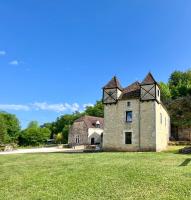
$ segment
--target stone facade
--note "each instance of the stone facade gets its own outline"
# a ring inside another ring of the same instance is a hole
[[[98,144],[102,145],[103,126],[104,120],[103,122],[103,118],[94,117],[90,116],[83,116],[75,121],[71,127],[69,133],[68,139],[68,143],[70,146],[83,145]]]
[[[103,150],[110,151],[110,150],[119,151],[160,151],[166,149],[168,143],[170,130],[170,119],[168,113],[160,100],[160,90],[157,83],[154,79],[151,74],[148,74],[142,84],[137,83],[137,82],[124,89],[120,89],[121,90],[121,94],[116,100],[115,97],[117,95],[113,95],[114,88],[112,88],[112,93],[108,92],[108,84],[103,89],[107,89],[107,98],[103,97],[104,104],[104,123],[103,146]],[[131,112],[131,119],[129,122],[127,119],[127,112]],[[128,134],[132,135],[129,143],[126,138]],[[115,87],[115,82],[111,85]],[[110,103],[112,98],[114,103]],[[116,85],[117,90],[120,88]],[[116,80],[113,78],[113,83]],[[108,97],[109,95],[113,96]]]

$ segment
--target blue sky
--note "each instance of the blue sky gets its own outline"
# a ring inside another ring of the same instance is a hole
[[[0,109],[16,114],[20,120],[23,127],[31,120],[37,120],[41,123],[52,121],[62,114],[73,112],[75,110],[83,110],[84,105],[89,104],[93,104],[97,100],[101,98],[102,93],[101,89],[103,85],[109,81],[113,75],[117,75],[121,81],[122,85],[125,86],[136,80],[142,80],[149,70],[150,70],[158,81],[167,81],[170,74],[173,70],[185,70],[191,67],[191,0],[185,0],[91,0],[6,0],[0,0],[0,71],[1,75],[0,82],[1,89],[0,96]]]

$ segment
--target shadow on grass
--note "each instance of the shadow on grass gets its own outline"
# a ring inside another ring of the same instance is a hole
[[[189,157],[188,159],[184,159],[186,160],[179,165],[180,166],[187,166],[191,161],[191,159]]]

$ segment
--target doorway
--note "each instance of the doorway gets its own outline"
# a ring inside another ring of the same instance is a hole
[[[94,145],[95,143],[95,139],[93,138],[91,138],[91,145]]]

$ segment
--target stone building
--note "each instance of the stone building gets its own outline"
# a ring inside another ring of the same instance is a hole
[[[158,83],[156,82],[151,73],[149,73],[141,83],[137,82],[134,83],[125,88],[122,88],[117,78],[113,77],[111,81],[103,88],[104,117],[103,149],[103,150],[126,151],[160,151],[166,149],[168,142],[170,134],[170,118],[168,113],[166,109],[162,103],[160,99],[160,88]]]
[[[69,133],[68,142],[70,146],[83,145],[93,145],[97,144],[98,145],[102,145],[103,128],[104,124],[104,119],[102,118],[90,116],[83,116],[76,120],[75,120],[73,124],[70,129]]]

